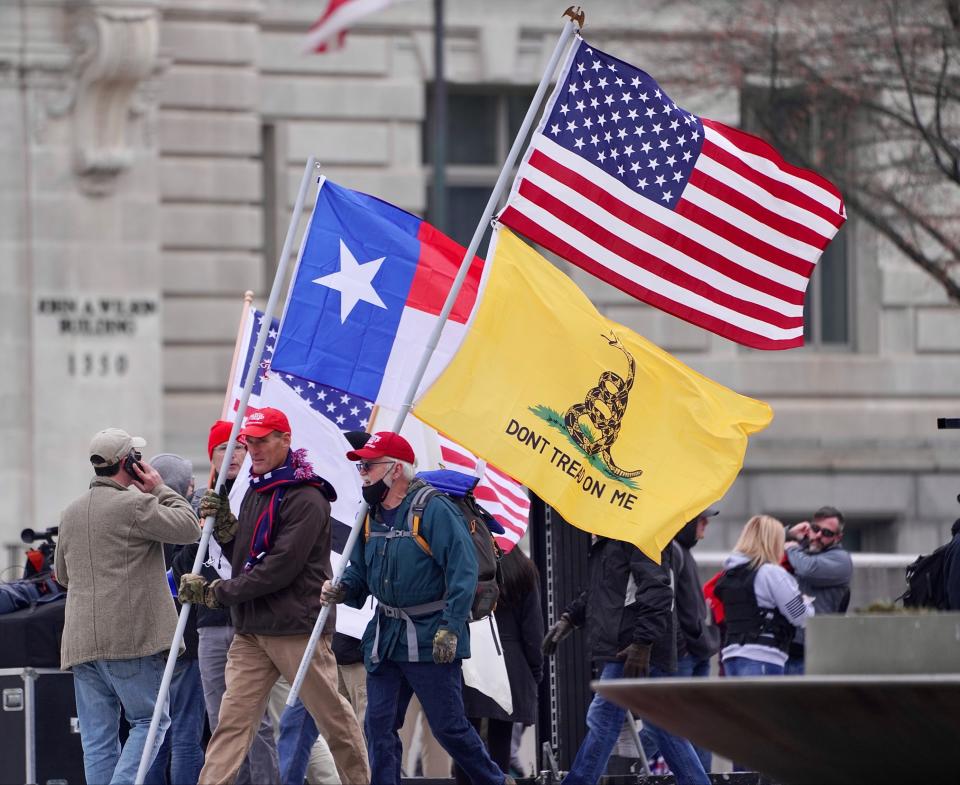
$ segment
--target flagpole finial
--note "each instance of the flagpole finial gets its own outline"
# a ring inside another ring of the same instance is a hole
[[[251,290],[247,290],[244,294],[243,299],[246,305],[248,306],[252,304],[254,297],[254,292]]]
[[[569,6],[562,16],[569,17],[572,21],[576,22],[581,30],[585,22],[585,13],[580,6]]]

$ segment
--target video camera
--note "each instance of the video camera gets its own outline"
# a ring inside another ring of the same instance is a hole
[[[21,541],[27,544],[32,544],[37,541],[41,541],[38,546],[27,551],[27,559],[24,571],[23,578],[27,579],[53,572],[55,546],[54,538],[59,534],[59,526],[53,526],[38,532],[31,528],[26,528],[21,531]]]
[[[43,540],[51,545],[55,544],[53,538],[59,534],[59,526],[54,526],[38,532],[31,528],[26,528],[21,531],[21,541],[27,544],[31,544],[38,540]]]

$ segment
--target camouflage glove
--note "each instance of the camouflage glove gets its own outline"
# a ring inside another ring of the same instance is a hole
[[[450,630],[440,628],[436,633],[433,640],[433,659],[436,664],[448,664],[453,662],[456,655],[458,636]]]
[[[346,587],[342,582],[335,585],[330,580],[326,580],[323,585],[321,591],[321,603],[324,605],[333,605],[341,603],[346,599]]]
[[[214,588],[220,582],[219,578],[208,584],[206,580],[202,575],[191,573],[185,573],[181,578],[178,594],[178,598],[181,603],[188,603],[205,606],[212,609],[223,607],[216,599]]]
[[[623,676],[625,678],[648,678],[650,670],[650,657],[652,646],[648,644],[632,643],[624,649],[617,653],[617,656],[625,658]]]
[[[563,614],[560,618],[549,630],[543,640],[541,647],[541,651],[545,656],[549,656],[555,653],[557,646],[560,642],[571,634],[574,628],[567,615]]]
[[[201,499],[199,506],[200,517],[204,520],[211,515],[215,516],[213,535],[217,542],[224,545],[232,541],[236,535],[238,524],[237,519],[230,510],[226,489],[225,488],[218,494],[212,490],[208,490]]]

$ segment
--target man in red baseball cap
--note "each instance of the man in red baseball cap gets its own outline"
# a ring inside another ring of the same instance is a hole
[[[397,732],[398,718],[403,718],[413,693],[418,696],[434,736],[473,782],[494,785],[511,781],[492,761],[478,733],[466,718],[462,700],[461,659],[470,656],[468,623],[477,583],[477,558],[473,542],[453,501],[414,476],[415,454],[409,443],[397,433],[376,432],[362,448],[349,451],[346,458],[357,462],[363,481],[363,494],[370,507],[362,538],[358,540],[341,583],[324,582],[322,597],[325,604],[344,602],[359,609],[371,594],[378,600],[378,610],[362,639],[367,673],[367,706],[365,725],[372,779],[378,785],[400,785],[402,747]]]
[[[201,575],[186,573],[180,583],[180,601],[230,609],[236,631],[226,667],[226,691],[222,699],[218,724],[208,745],[199,782],[208,785],[233,782],[263,714],[268,695],[279,675],[292,683],[321,608],[320,593],[324,581],[332,576],[330,503],[337,497],[330,483],[315,474],[304,449],[291,450],[291,428],[283,411],[269,407],[250,411],[242,429],[252,463],[250,485],[241,504],[239,518],[234,518],[224,497],[209,491],[201,501],[201,516],[216,515],[215,534],[235,530],[231,561],[232,577],[209,582]],[[371,782],[361,729],[350,705],[339,693],[336,663],[331,646],[336,619],[330,614],[299,695],[329,746],[343,783]]]

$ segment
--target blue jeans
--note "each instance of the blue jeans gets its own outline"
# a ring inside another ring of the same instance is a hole
[[[624,709],[595,693],[587,712],[587,732],[569,772],[563,781],[564,785],[596,785],[606,768],[626,716]],[[644,729],[665,759],[674,775],[677,785],[710,785],[710,780],[689,741],[673,735],[656,726],[644,721]],[[600,679],[607,680],[623,678],[623,662],[609,662],[604,665]],[[651,667],[651,678],[668,675]]]
[[[784,666],[742,657],[732,657],[724,660],[725,675],[729,677],[752,677],[772,675],[784,675]]]
[[[402,746],[398,732],[403,723],[408,704],[414,693],[419,699],[434,737],[476,785],[502,785],[505,776],[490,758],[480,737],[466,717],[462,699],[461,662],[438,664],[431,662],[402,662],[386,660],[367,676],[367,708],[365,726],[372,782],[378,785],[400,785],[401,775]]]
[[[198,659],[185,659],[181,657],[177,662],[170,687],[170,706],[171,724],[157,755],[145,778],[145,785],[196,785],[204,760],[204,752],[201,744],[204,727],[205,709]],[[169,779],[166,773],[169,764]]]
[[[134,781],[143,751],[165,666],[166,653],[122,660],[97,660],[73,666],[74,685],[84,758],[85,779],[88,783],[128,785]],[[151,762],[159,750],[170,722],[168,697],[150,755]],[[130,726],[129,736],[122,748],[119,742],[119,727],[121,707]]]
[[[319,736],[319,732],[313,719],[299,698],[295,705],[286,707],[280,719],[279,736],[277,744],[282,785],[303,785],[313,746]]]

